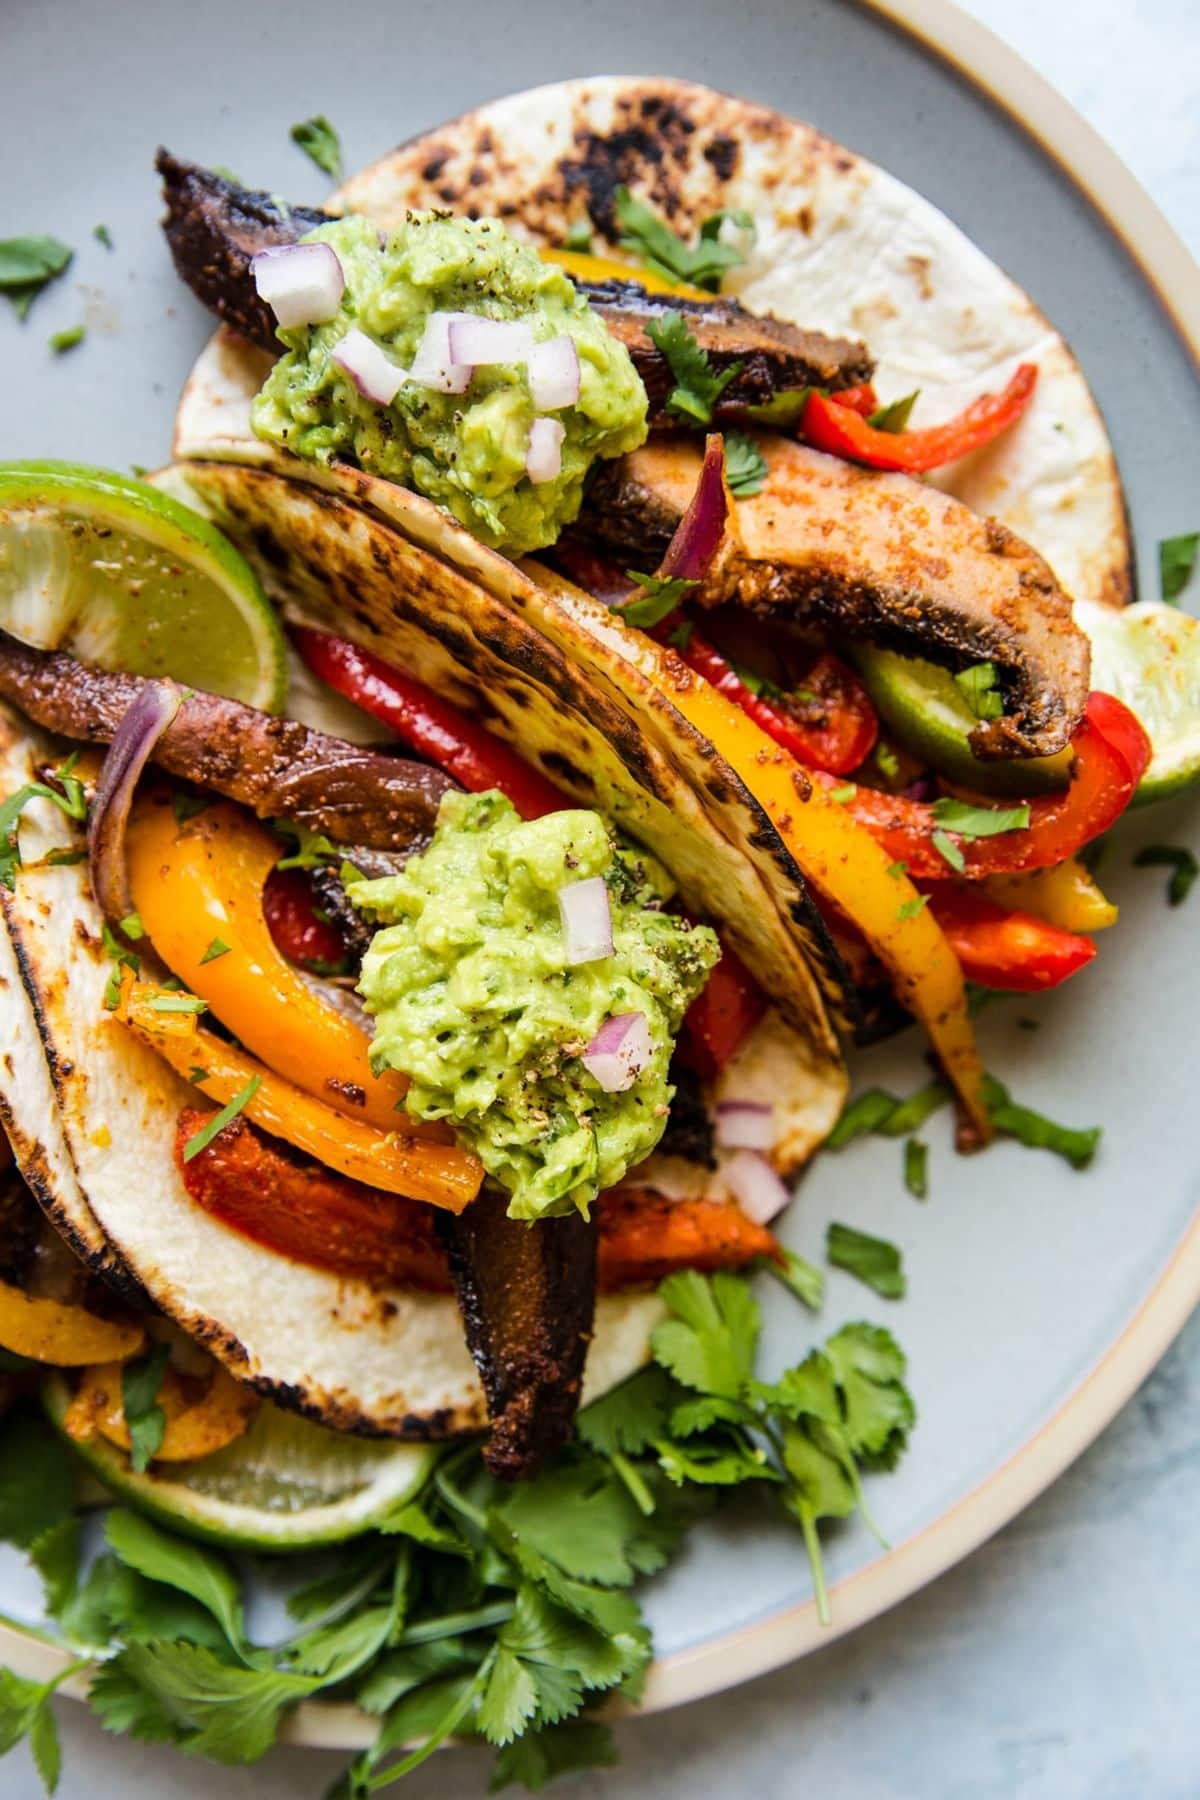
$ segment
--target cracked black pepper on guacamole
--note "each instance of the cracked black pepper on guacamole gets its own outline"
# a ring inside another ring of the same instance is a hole
[[[685,1012],[720,955],[715,933],[662,910],[640,871],[615,844],[603,819],[595,812],[571,809],[523,822],[506,797],[496,792],[446,795],[430,849],[394,877],[346,880],[351,901],[383,921],[364,959],[359,990],[375,1020],[372,1061],[408,1075],[407,1109],[422,1119],[447,1119],[511,1197],[509,1216],[526,1220],[588,1208],[592,1200],[649,1155],[662,1135],[674,1090],[666,1079],[674,1042]],[[613,953],[582,964],[569,964],[558,895],[568,884],[599,876],[607,886],[612,921]],[[645,1015],[650,1056],[624,1092],[606,1092],[580,1059],[605,1020],[632,1013]]]
[[[338,314],[327,323],[277,330],[286,348],[252,406],[255,433],[309,460],[343,459],[429,496],[491,546],[521,553],[552,543],[578,513],[586,475],[597,458],[619,456],[646,440],[647,394],[630,358],[562,272],[517,241],[498,220],[469,220],[431,213],[413,214],[383,242],[369,221],[351,216],[318,228],[301,241],[330,243],[342,264],[346,284]],[[496,364],[476,368],[465,392],[451,395],[406,379],[389,406],[367,399],[331,359],[339,342],[352,327],[365,332],[399,368],[409,369],[433,313],[467,313],[529,325],[538,344],[565,333],[573,339],[580,363],[579,398],[551,415],[564,426],[559,474],[535,484],[525,472],[531,427],[537,415],[523,364]]]

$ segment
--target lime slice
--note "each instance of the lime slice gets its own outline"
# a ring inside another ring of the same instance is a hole
[[[1152,740],[1152,762],[1138,789],[1137,804],[1165,798],[1200,778],[1200,621],[1160,601],[1144,601],[1119,610],[1091,602],[1076,601],[1074,616],[1093,644],[1092,687],[1120,699],[1135,713]]]
[[[297,1550],[341,1541],[366,1531],[419,1490],[437,1457],[433,1447],[390,1440],[356,1438],[334,1432],[264,1403],[244,1436],[221,1451],[195,1462],[160,1465],[158,1472],[135,1473],[125,1452],[99,1436],[72,1445],[94,1475],[108,1488],[137,1509],[190,1535],[237,1547],[276,1551]],[[71,1397],[67,1382],[57,1374],[46,1378],[41,1393],[49,1418],[60,1429]]]
[[[1068,750],[1051,757],[991,762],[974,757],[967,738],[978,722],[951,673],[931,663],[874,647],[862,646],[854,651],[854,660],[880,717],[898,742],[922,762],[961,785],[986,793],[1026,796],[1068,785],[1073,758]]]
[[[63,650],[97,666],[152,677],[166,677],[270,711],[280,711],[286,697],[286,645],[280,626],[250,565],[206,519],[146,483],[99,469],[63,463],[0,463],[0,628],[34,648]]]

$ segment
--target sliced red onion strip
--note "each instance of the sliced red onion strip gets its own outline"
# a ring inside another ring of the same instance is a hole
[[[613,953],[613,925],[608,890],[603,879],[599,876],[572,882],[559,890],[558,899],[566,945],[566,959],[569,965],[580,965],[609,956]]]
[[[701,473],[695,491],[670,543],[657,572],[661,577],[700,580],[706,573],[721,543],[728,511],[728,501],[724,478],[724,449],[722,437],[718,434],[708,436]]]
[[[792,1201],[791,1191],[765,1158],[754,1149],[739,1149],[723,1163],[723,1174],[741,1210],[754,1223],[765,1226]]]
[[[526,361],[526,365],[531,395],[535,409],[540,413],[555,411],[578,402],[581,388],[581,369],[576,343],[569,333],[565,333],[534,345]]]
[[[496,320],[475,315],[456,315],[448,326],[448,346],[452,361],[455,365],[482,366],[502,363],[525,364],[534,349],[534,339],[531,325],[517,321]]]
[[[251,271],[259,297],[271,307],[279,324],[285,328],[327,322],[337,315],[345,288],[345,277],[341,262],[330,244],[319,242],[271,247],[256,254],[251,263]]]
[[[556,480],[561,472],[563,442],[566,429],[560,421],[539,416],[531,424],[525,462],[526,473],[534,484]]]
[[[609,1018],[598,1030],[581,1058],[583,1065],[606,1093],[624,1092],[631,1087],[652,1056],[648,1021],[643,1013],[633,1012]]]
[[[130,704],[114,734],[100,771],[88,821],[88,860],[94,897],[108,921],[118,923],[133,911],[125,853],[126,828],[137,783],[157,743],[177,715],[182,697],[173,683],[148,681]]]
[[[465,392],[470,382],[472,371],[469,365],[455,363],[450,351],[449,334],[452,323],[473,317],[466,313],[434,312],[429,316],[411,368],[411,379],[419,384],[447,394],[460,394]]]
[[[362,396],[378,405],[390,405],[399,389],[409,377],[408,371],[392,361],[378,344],[359,329],[352,327],[338,343],[331,354],[331,361],[345,373]]]
[[[716,1107],[714,1136],[717,1145],[724,1148],[757,1151],[768,1151],[774,1146],[776,1134],[772,1107],[761,1103],[748,1101],[725,1101]]]

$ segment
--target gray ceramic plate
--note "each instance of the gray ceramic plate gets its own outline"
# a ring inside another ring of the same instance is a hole
[[[80,247],[75,266],[22,328],[0,308],[0,454],[152,464],[166,455],[174,398],[208,325],[176,283],[157,233],[152,153],[158,141],[245,172],[256,184],[304,195],[320,189],[287,135],[292,121],[323,110],[342,128],[349,168],[492,95],[596,70],[675,73],[740,93],[814,122],[927,194],[1020,282],[1072,341],[1106,414],[1125,476],[1143,569],[1152,571],[1157,538],[1196,526],[1194,470],[1200,465],[1200,398],[1183,331],[1200,344],[1195,270],[1147,199],[1090,133],[1024,66],[942,0],[895,0],[887,11],[950,56],[999,104],[880,12],[827,0],[762,0],[750,11],[716,0],[653,9],[640,0],[462,0],[454,8],[299,0],[279,9],[235,0],[129,0],[105,9],[84,0],[5,0],[0,105],[21,168],[0,197],[0,235],[47,229]],[[1039,1008],[1041,1030],[1021,1030],[1022,1002],[999,1002],[981,1021],[988,1062],[1022,1097],[1071,1122],[1105,1124],[1103,1153],[1086,1176],[1008,1144],[971,1163],[954,1158],[944,1120],[931,1129],[931,1201],[918,1207],[902,1189],[896,1145],[878,1142],[818,1161],[788,1222],[796,1249],[817,1256],[825,1221],[839,1216],[900,1243],[910,1273],[909,1299],[892,1307],[835,1275],[822,1331],[853,1315],[886,1319],[906,1344],[922,1422],[901,1473],[877,1484],[870,1502],[895,1549],[884,1555],[857,1526],[830,1539],[836,1630],[859,1623],[930,1579],[1008,1519],[1093,1438],[1158,1358],[1200,1293],[1193,1069],[1188,1056],[1200,994],[1186,911],[1167,911],[1159,875],[1129,869],[1140,841],[1195,837],[1196,806],[1180,802],[1128,825],[1104,872],[1123,914],[1094,971]],[[818,1643],[804,1556],[790,1531],[743,1530],[733,1515],[699,1536],[679,1566],[647,1594],[660,1653],[648,1700],[660,1706],[726,1687]],[[307,1708],[290,1729],[309,1742],[353,1742],[364,1722],[346,1709]],[[768,1356],[796,1355],[808,1333],[795,1308],[768,1295]],[[909,1037],[857,1073],[904,1087],[918,1077],[920,1047]],[[35,1591],[14,1560],[0,1563],[5,1609],[35,1622]],[[2,1656],[31,1673],[56,1655],[32,1636],[2,1632]],[[85,347],[57,361],[44,348],[48,334],[83,317],[90,327]],[[91,236],[98,222],[110,227],[111,254]]]

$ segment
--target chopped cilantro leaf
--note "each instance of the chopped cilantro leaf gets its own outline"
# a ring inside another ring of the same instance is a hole
[[[342,168],[340,139],[335,129],[323,115],[317,115],[292,126],[289,135],[317,167],[336,181],[341,177]]]
[[[868,416],[867,424],[876,429],[897,434],[905,430],[920,390],[918,389],[903,397],[881,406]]]
[[[1133,859],[1135,867],[1166,867],[1172,870],[1167,887],[1168,903],[1174,908],[1185,901],[1200,871],[1200,864],[1191,850],[1181,846],[1151,845],[1142,849]]]
[[[719,375],[714,372],[708,358],[678,311],[670,310],[647,325],[647,334],[666,359],[676,384],[667,398],[667,410],[700,424],[708,424],[712,419],[714,407],[725,389],[741,370],[741,362],[732,363]]]
[[[638,591],[633,598],[618,605],[614,608],[625,622],[643,629],[651,629],[658,625],[676,609],[688,591],[698,585],[698,580],[679,577],[662,577],[629,569],[626,573],[629,579],[637,583]]]
[[[225,943],[218,937],[214,937],[207,946],[200,960],[202,965],[217,959],[230,953],[230,946]]]
[[[115,247],[108,227],[103,223],[95,226],[93,230],[93,236],[105,249],[110,251]]]
[[[875,746],[874,760],[882,776],[890,783],[899,780],[901,770],[899,759],[894,749],[885,740],[880,739]]]
[[[961,875],[965,870],[965,860],[962,851],[946,831],[937,828],[932,835],[932,844],[948,865]]]
[[[138,941],[146,936],[145,926],[138,913],[135,911],[128,914],[119,921],[119,928],[125,937],[132,941]]]
[[[984,1079],[984,1101],[993,1124],[998,1131],[1015,1138],[1027,1147],[1047,1150],[1062,1157],[1077,1169],[1085,1169],[1092,1160],[1102,1135],[1101,1127],[1082,1129],[1062,1126],[1033,1110],[1013,1102],[1006,1087],[989,1073]]]
[[[33,301],[47,284],[62,274],[72,260],[73,250],[52,236],[36,235],[0,240],[0,291],[4,292],[20,318],[25,318]]]
[[[904,1179],[907,1191],[920,1201],[926,1199],[928,1194],[928,1152],[927,1145],[915,1137],[910,1137],[904,1145]]]
[[[721,235],[721,225],[728,219],[745,233],[754,231],[753,216],[743,211],[722,211],[703,221],[696,245],[689,246],[647,206],[622,186],[616,190],[614,209],[622,247],[666,278],[717,292],[724,274],[747,260],[743,248],[725,242]]]
[[[15,890],[16,875],[22,865],[18,837],[21,817],[26,807],[37,798],[49,800],[72,821],[83,822],[87,814],[86,798],[82,784],[72,772],[78,760],[77,752],[70,755],[50,779],[57,785],[39,781],[27,783],[0,805],[0,882],[11,891]]]
[[[209,796],[198,793],[189,793],[178,789],[172,796],[172,812],[175,822],[180,825],[184,824],[203,813],[212,803]]]
[[[831,1222],[827,1230],[826,1252],[829,1262],[863,1282],[884,1298],[901,1298],[907,1290],[900,1251],[891,1243],[838,1222]]]
[[[1159,544],[1160,591],[1163,601],[1174,604],[1190,581],[1200,546],[1200,531],[1161,540]]]
[[[767,475],[767,464],[756,444],[747,434],[737,431],[728,431],[724,433],[725,471],[730,492],[737,498],[751,497],[761,491]]]
[[[86,849],[62,849],[56,848],[49,851],[46,858],[47,865],[55,867],[64,866],[74,866],[86,860],[87,854]]]
[[[847,783],[829,791],[829,799],[840,805],[845,805],[854,799],[856,792],[855,784]]]
[[[754,671],[735,664],[735,672],[742,683],[753,695],[774,700],[783,698],[783,690],[767,677]]]
[[[902,860],[897,860],[888,865],[886,873],[894,879],[899,879],[907,873],[908,865],[906,861]]]
[[[1006,808],[979,807],[957,799],[943,797],[932,804],[932,815],[937,824],[945,830],[965,838],[984,838],[1026,828],[1029,824],[1030,810],[1026,803]]]
[[[929,896],[925,894],[918,894],[903,903],[897,910],[897,919],[903,922],[916,917],[928,903]]]
[[[243,1109],[252,1099],[261,1084],[261,1075],[255,1075],[231,1101],[209,1119],[205,1125],[188,1139],[183,1151],[183,1162],[189,1162],[209,1146],[217,1136]]]
[[[169,1345],[157,1345],[149,1354],[125,1364],[122,1370],[122,1398],[124,1417],[130,1436],[130,1461],[135,1472],[143,1473],[162,1444],[166,1428],[166,1415],[157,1402],[169,1359]]]
[[[71,327],[63,329],[51,335],[47,344],[54,354],[59,355],[65,353],[78,346],[86,336],[85,324],[79,323]]]
[[[317,868],[341,859],[341,854],[327,837],[298,822],[284,819],[271,820],[272,829],[278,834],[295,840],[297,849],[275,865],[280,870]]]
[[[984,720],[1000,717],[1003,712],[1003,699],[997,685],[997,672],[994,665],[989,661],[972,665],[954,675],[954,681],[972,713],[977,719]]]
[[[193,1085],[199,1085],[209,1079],[211,1071],[199,1065],[189,1067],[188,1078]]]

